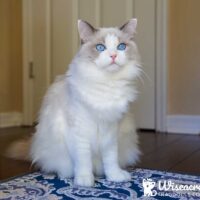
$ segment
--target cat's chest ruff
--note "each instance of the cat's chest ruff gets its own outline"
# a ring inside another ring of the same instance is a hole
[[[128,102],[133,101],[135,95],[133,86],[129,82],[125,81],[117,81],[119,82],[109,81],[111,82],[99,83],[95,83],[91,84],[83,85],[82,86],[81,94],[86,103],[88,104],[95,109],[108,112],[109,111],[117,111],[117,112],[121,110],[124,111],[124,110],[127,106]]]

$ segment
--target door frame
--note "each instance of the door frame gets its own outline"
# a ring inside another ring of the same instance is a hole
[[[168,0],[156,0],[156,52],[156,56],[155,60],[156,64],[156,75],[155,73],[156,81],[156,97],[155,106],[156,112],[155,110],[156,115],[155,124],[156,131],[161,132],[166,132],[167,130],[167,88],[168,60],[168,29]]]
[[[159,1],[161,0],[155,0],[156,8],[156,47],[156,54],[155,61],[156,65],[155,84],[156,88],[155,89],[156,93],[155,102],[155,115],[156,119],[155,120],[156,124],[155,125],[156,131],[166,132],[167,128],[167,48],[167,36],[168,31],[167,22],[168,5],[167,0]],[[32,53],[31,48],[32,50],[31,37],[32,39],[31,8],[31,0],[23,0],[22,10],[23,30],[23,125],[33,125],[33,113],[33,80],[30,76],[30,66],[33,60]],[[77,48],[77,38],[76,25],[78,17],[78,0],[73,0],[73,22],[74,26],[73,29],[74,33],[73,42],[73,52],[75,52]],[[47,46],[50,48],[51,41],[50,40],[51,30],[50,26],[51,20],[51,0],[46,0],[47,12],[46,20],[48,25]],[[49,48],[48,59],[48,65],[43,66],[47,68],[46,71],[48,73],[48,77],[45,81],[48,86],[50,83],[51,75],[50,70],[51,66],[50,51],[52,51]],[[133,11],[129,8],[132,8],[135,2],[131,0],[127,0],[127,16],[131,18]],[[95,0],[96,8],[96,19],[99,26],[100,23],[100,13],[98,8],[100,5],[100,0]]]

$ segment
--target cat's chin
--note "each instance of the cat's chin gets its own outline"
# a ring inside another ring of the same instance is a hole
[[[105,68],[107,70],[105,71],[111,72],[115,72],[119,71],[121,67],[117,64],[112,64],[110,65]]]

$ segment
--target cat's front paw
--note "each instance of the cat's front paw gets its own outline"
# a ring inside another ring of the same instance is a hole
[[[116,170],[114,170],[109,172],[108,174],[107,172],[107,178],[109,181],[120,182],[127,181],[131,180],[131,176],[130,173],[127,172],[127,171],[120,169]]]
[[[94,184],[94,176],[92,175],[79,175],[75,177],[74,181],[75,185],[86,187],[92,187]]]

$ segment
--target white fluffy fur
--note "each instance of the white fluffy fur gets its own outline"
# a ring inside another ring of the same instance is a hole
[[[66,75],[59,77],[49,89],[44,99],[36,132],[34,135],[31,150],[31,156],[33,160],[40,168],[46,172],[56,172],[61,178],[70,177],[74,177],[75,184],[83,186],[92,186],[94,183],[94,174],[99,175],[105,174],[108,179],[114,181],[125,181],[130,179],[129,173],[122,169],[127,166],[135,163],[138,159],[139,152],[137,144],[138,140],[132,115],[129,111],[129,104],[135,100],[136,96],[136,91],[134,85],[134,81],[139,74],[139,70],[135,60],[127,61],[126,56],[121,52],[116,52],[116,46],[119,42],[115,35],[107,35],[105,40],[108,51],[101,55],[93,62],[82,59],[80,59],[79,54],[74,58]],[[116,66],[111,66],[110,56],[113,52],[117,53]]]

